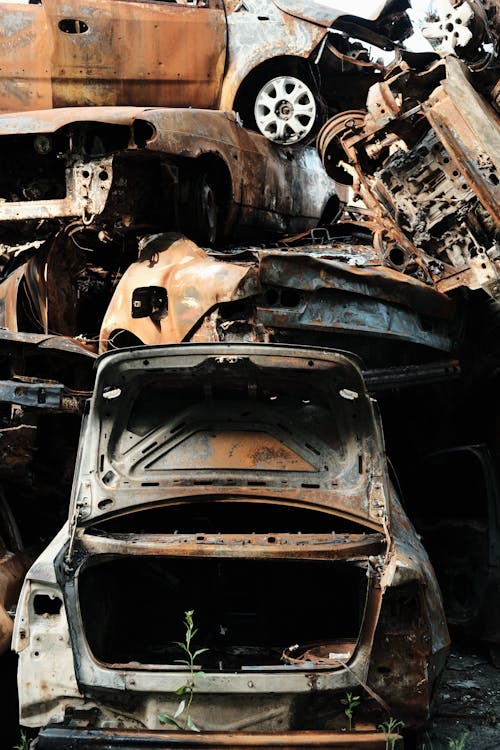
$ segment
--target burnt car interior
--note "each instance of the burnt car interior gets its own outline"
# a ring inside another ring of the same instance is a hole
[[[145,665],[173,665],[183,654],[173,643],[182,639],[182,620],[184,612],[197,606],[198,624],[204,635],[203,642],[208,651],[200,656],[199,663],[204,670],[232,671],[261,666],[287,669],[282,660],[284,644],[327,642],[329,650],[344,653],[353,651],[362,625],[367,583],[366,571],[343,563],[290,561],[204,560],[166,560],[154,559],[111,561],[90,567],[80,574],[80,601],[86,637],[93,654],[100,661],[109,665],[133,662]],[[129,606],[128,587],[140,589],[142,598],[141,616],[147,617],[149,634],[146,642],[132,621],[125,629],[123,623]],[[305,611],[297,602],[297,591],[308,590],[312,605]],[[342,606],[337,609],[323,592],[332,587]]]

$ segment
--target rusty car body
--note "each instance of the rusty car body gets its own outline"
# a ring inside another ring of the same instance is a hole
[[[110,353],[100,359],[94,393],[81,438],[69,520],[28,573],[16,613],[14,645],[19,655],[20,724],[40,729],[39,747],[55,748],[80,741],[89,747],[168,746],[187,737],[162,730],[159,714],[175,714],[176,692],[187,676],[176,661],[184,611],[196,610],[199,644],[209,649],[196,658],[204,673],[196,682],[191,718],[202,731],[188,740],[214,747],[211,730],[235,747],[273,741],[275,731],[283,745],[384,748],[386,736],[374,731],[382,715],[399,716],[411,727],[425,722],[449,642],[439,591],[427,557],[388,480],[380,421],[373,401],[368,395],[355,356],[303,347],[238,344],[186,345],[178,347],[142,347]],[[348,732],[340,699],[347,689],[362,695],[356,732]]]
[[[382,0],[368,13],[358,9],[356,15],[317,4],[293,1],[251,0],[204,0],[181,2],[118,0],[110,4],[104,0],[45,1],[32,4],[12,3],[0,9],[0,111],[13,112],[56,107],[118,105],[236,109],[247,125],[259,127],[271,140],[287,144],[303,140],[312,130],[320,112],[318,83],[324,64],[336,79],[332,87],[337,102],[347,95],[357,97],[356,87],[346,88],[339,73],[362,70],[359,84],[378,67],[363,59],[358,62],[360,50],[349,41],[351,37],[392,45],[388,39],[403,40],[412,30],[406,12],[408,0]]]
[[[200,342],[290,343],[348,349],[359,354],[369,369],[389,368],[387,385],[423,379],[453,378],[458,372],[456,359],[464,338],[464,307],[422,281],[387,266],[375,248],[369,234],[339,238],[325,229],[269,248],[247,246],[219,250],[205,250],[177,232],[142,236],[137,254],[112,251],[106,245],[82,246],[82,236],[64,230],[35,250],[19,253],[5,270],[0,287],[0,325],[12,331],[24,331],[35,337],[50,333],[71,338],[78,350],[89,353],[131,346]],[[54,370],[53,379],[65,383],[66,373]]]
[[[100,334],[100,352],[133,344],[169,344],[183,341],[204,342],[216,341],[289,342],[331,347],[338,346],[360,353],[367,364],[380,367],[389,360],[394,366],[419,362],[417,350],[434,351],[434,359],[454,356],[461,333],[460,311],[448,297],[417,280],[384,266],[374,250],[359,240],[318,242],[291,248],[246,249],[246,253],[231,259],[231,255],[204,251],[182,236],[161,234],[143,238],[139,260],[128,267],[116,287],[103,319]],[[379,342],[377,358],[366,343],[375,339]]]
[[[4,167],[0,181],[0,230],[6,238],[23,236],[32,241],[49,235],[57,221],[72,225],[73,233],[79,226],[105,238],[126,242],[126,237],[149,231],[181,228],[195,240],[210,244],[234,238],[263,238],[275,235],[306,230],[316,225],[330,205],[335,216],[336,199],[334,182],[325,174],[314,148],[291,149],[274,145],[261,135],[245,130],[231,113],[191,109],[167,109],[119,107],[61,109],[0,116],[0,152]]]

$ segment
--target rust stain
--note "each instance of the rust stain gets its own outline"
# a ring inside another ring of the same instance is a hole
[[[89,105],[118,105],[195,106],[214,108],[218,101],[225,61],[225,23],[223,10],[213,2],[207,7],[189,6],[177,3],[117,3],[111,5],[103,0],[88,0],[83,4],[70,0],[62,4],[53,0],[48,0],[41,5],[12,5],[2,11],[0,42],[0,110],[5,111],[23,111],[55,107]]]

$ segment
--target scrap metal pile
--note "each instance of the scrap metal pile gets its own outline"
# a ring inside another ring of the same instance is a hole
[[[19,719],[40,748],[275,746],[364,748],[404,747],[418,747],[418,733],[427,723],[452,636],[481,639],[499,664],[500,660],[500,558],[498,456],[500,150],[499,7],[495,0],[438,0],[422,29],[435,51],[409,52],[403,45],[412,32],[406,0],[378,2],[363,17],[300,0],[166,2],[43,0],[41,4],[5,4],[0,11],[0,480],[0,667],[10,683],[9,645],[19,655]],[[182,665],[183,619],[195,610],[197,659]]]

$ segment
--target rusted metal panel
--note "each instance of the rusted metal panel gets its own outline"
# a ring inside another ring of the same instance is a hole
[[[0,111],[14,111],[44,109],[52,106],[50,58],[48,43],[48,24],[44,6],[36,4],[13,4],[7,3],[0,8]]]
[[[190,6],[178,3],[106,2],[99,0],[86,0],[84,4],[67,0],[63,3],[48,0],[41,5],[11,5],[2,11],[4,32],[2,74],[6,77],[0,96],[0,107],[4,112],[66,106],[131,104],[146,105],[215,107],[218,101],[225,60],[225,43],[226,25],[223,11],[214,7]]]
[[[33,560],[33,556],[12,553],[6,551],[3,547],[2,539],[0,537],[0,655],[6,652],[10,645],[13,628],[13,620],[8,611],[16,602],[26,573],[30,565]]]
[[[382,554],[385,550],[386,542],[383,534],[285,534],[279,533],[263,535],[254,534],[248,535],[238,534],[148,535],[118,534],[97,540],[88,535],[83,541],[83,546],[88,554],[123,554],[163,556],[218,557],[258,558],[320,560],[355,560],[370,555]]]
[[[326,26],[330,26],[339,18],[343,16],[348,16],[352,19],[353,14],[347,13],[345,9],[340,10],[334,7],[324,6],[321,4],[308,3],[301,0],[274,0],[277,6],[283,11],[299,18],[305,19]],[[386,0],[378,0],[367,7],[361,6],[356,9],[356,18],[360,18],[371,21],[375,21],[381,16],[388,7],[395,4]],[[400,9],[409,8],[409,1],[403,0],[398,4]]]
[[[215,261],[188,239],[177,235],[165,235],[146,244],[139,261],[128,268],[118,286],[103,320],[100,337],[101,351],[106,351],[113,342],[113,333],[126,328],[143,342],[151,345],[169,342],[179,342],[186,338],[208,311],[216,305],[254,293],[257,289],[256,269],[247,266]],[[168,308],[158,316],[137,319],[132,317],[132,297],[134,288],[154,285],[165,288],[168,296]],[[125,319],[129,325],[124,325]]]
[[[210,610],[215,622],[224,622],[219,605],[230,570],[266,571],[272,585],[263,574],[243,603],[247,618],[250,598],[264,596],[265,605],[295,607],[295,588],[303,589],[303,571],[311,600],[302,621],[310,623],[310,611],[319,602],[337,622],[345,603],[338,589],[345,574],[349,591],[356,589],[361,618],[341,633],[325,632],[325,617],[316,619],[322,625],[319,639],[296,635],[278,635],[279,652],[255,658],[233,640],[243,657],[240,667],[223,668],[220,649],[199,665],[206,673],[196,686],[193,720],[207,730],[188,737],[209,747],[213,739],[234,747],[258,744],[272,735],[279,746],[316,746],[385,747],[386,735],[369,731],[381,722],[380,711],[407,718],[412,727],[426,721],[432,690],[448,640],[437,587],[425,553],[398,501],[387,485],[380,424],[354,358],[305,348],[217,344],[212,346],[146,347],[107,355],[101,360],[93,402],[85,426],[69,523],[30,572],[16,622],[16,648],[20,654],[21,717],[29,725],[43,725],[49,718],[57,723],[44,730],[47,742],[86,741],[137,739],[137,743],[184,741],[184,734],[159,732],[158,713],[175,711],[175,691],[185,676],[168,649],[157,659],[135,651],[105,650],[89,629],[90,607],[103,599],[95,594],[102,581],[115,581],[105,606],[119,613],[137,571],[153,570],[156,593],[161,575],[178,593],[168,598],[172,607],[192,576],[204,588],[197,605]],[[346,724],[338,697],[355,687],[367,694],[366,719],[355,734],[339,730]],[[49,632],[46,623],[30,613],[31,589],[52,591],[65,605]],[[323,530],[298,532],[293,517],[308,508],[327,520]],[[270,509],[282,508],[281,523],[256,530],[255,519]],[[181,474],[169,472],[168,457],[174,444],[177,452],[191,458]],[[188,436],[210,432],[211,447],[192,452]],[[55,662],[64,665],[64,674],[42,689],[39,682]],[[233,531],[210,532],[211,514],[217,507],[221,514],[212,518],[214,529],[223,519],[238,518]],[[180,533],[159,533],[159,527],[180,529],[174,514],[179,511],[190,521]],[[79,718],[83,695],[97,698],[96,710]],[[319,468],[315,475],[297,466],[292,455],[307,456],[306,463]],[[30,658],[30,638],[36,638],[41,658],[34,666]],[[331,579],[341,605],[322,596]],[[355,521],[358,530],[343,532],[336,524]],[[277,437],[290,451],[274,451],[272,439]],[[150,533],[144,533],[145,513],[154,524]],[[147,514],[163,512],[161,524]],[[396,655],[393,661],[383,660],[387,649]],[[398,674],[404,681],[404,690],[397,691]],[[286,564],[288,575],[272,572]],[[275,602],[275,585],[285,599]],[[120,595],[125,568],[127,584]],[[207,620],[206,635],[214,630]],[[203,575],[210,568],[216,578]]]
[[[368,289],[379,299],[398,303],[440,318],[448,319],[453,316],[455,309],[453,302],[443,294],[437,294],[432,288],[413,278],[405,275],[394,269],[378,265],[361,266],[351,265],[328,258],[308,258],[297,253],[278,253],[271,251],[263,251],[260,265],[262,280],[268,283],[279,283],[297,288],[315,289],[333,287],[343,290],[361,293]]]
[[[191,6],[176,3],[108,2],[104,0],[66,1],[48,0],[44,3],[52,33],[53,46],[51,52],[54,107],[83,104],[189,106],[214,107],[218,99],[225,59],[225,22],[223,10],[211,7]],[[71,34],[60,29],[66,19],[77,19],[88,27],[84,32]]]
[[[18,316],[18,303],[19,287],[25,274],[25,266],[19,266],[0,286],[0,325],[8,329],[10,333],[18,331],[17,314]]]
[[[237,748],[252,747],[281,748],[285,750],[292,748],[333,748],[337,750],[350,750],[358,747],[367,750],[385,750],[388,741],[393,749],[402,750],[403,741],[401,736],[393,733],[357,732],[331,732],[323,731],[313,732],[263,733],[254,734],[241,732],[207,732],[195,733],[173,732],[152,732],[137,730],[94,730],[63,728],[52,726],[41,731],[38,742],[40,750],[65,750],[69,743],[77,750],[100,750],[106,748],[122,748],[125,742],[127,747],[141,749],[145,747],[158,748],[208,748],[212,750],[223,747]]]
[[[242,128],[231,113],[210,110],[113,107],[82,107],[0,117],[0,132],[7,138],[0,144],[9,163],[5,173],[0,204],[0,222],[21,221],[29,219],[79,218],[85,227],[120,226],[133,230],[136,221],[143,232],[148,224],[152,231],[182,229],[193,236],[202,231],[197,224],[202,224],[206,236],[196,238],[208,244],[238,235],[242,237],[259,234],[304,231],[316,225],[330,199],[335,199],[335,186],[322,169],[318,156],[312,148],[281,149],[265,138]],[[21,150],[22,158],[34,147],[32,180],[34,199],[26,200],[24,184],[20,185],[12,148]],[[100,144],[99,128],[99,124],[122,125],[106,141],[105,153],[97,156],[87,153],[82,144],[96,138]],[[39,135],[52,157],[35,149],[38,141],[10,142],[9,137],[20,134]],[[215,197],[217,212],[206,218],[202,180]],[[137,212],[147,203],[150,213],[139,219]],[[216,224],[213,230],[206,229],[209,219]],[[149,167],[156,177],[150,178]]]
[[[2,202],[0,220],[5,221],[20,221],[34,219],[49,219],[55,217],[81,217],[86,221],[103,211],[111,185],[112,177],[112,158],[108,157],[91,162],[83,161],[77,162],[67,168],[66,177],[66,197],[61,199],[48,199],[37,201],[19,201],[14,203]]]
[[[57,109],[40,109],[40,111],[32,111],[16,113],[3,113],[0,118],[0,135],[10,135],[48,133],[53,133],[68,123],[89,122],[132,125],[135,117],[142,115],[145,111],[143,107],[126,106],[116,107],[97,106],[88,108],[76,106],[69,109],[65,108]]]
[[[165,251],[172,239],[160,236],[153,241],[160,253],[147,262],[143,260],[127,269],[108,308],[100,334],[100,351],[106,351],[113,346],[113,335],[120,331],[129,331],[144,344],[177,343],[183,340],[218,341],[226,324],[220,303],[251,299],[254,309],[247,321],[248,330],[252,329],[255,341],[273,329],[332,331],[363,333],[409,341],[448,351],[453,348],[455,305],[447,296],[411,277],[381,265],[355,266],[335,259],[334,250],[341,251],[341,246],[326,247],[320,258],[297,246],[293,253],[275,250],[252,250],[255,260],[232,264],[219,255],[216,260],[185,239],[179,238]],[[160,313],[139,320],[134,318],[132,304],[135,288],[165,288],[169,303]],[[288,306],[285,292],[293,289],[296,296]],[[285,295],[281,304],[278,289]]]
[[[270,61],[275,63],[274,70],[288,74],[289,70],[283,58],[292,58],[307,68],[307,60],[318,47],[327,33],[323,26],[294,17],[279,9],[277,5],[267,0],[250,0],[243,6],[239,3],[231,3],[232,8],[228,10],[228,57],[219,106],[224,109],[233,109],[236,95],[241,86],[258,66]],[[257,90],[251,90],[253,98],[257,94]],[[333,11],[328,10],[326,15],[333,15]]]
[[[44,409],[57,409],[61,407],[64,385],[51,382],[44,385],[39,381],[31,382],[11,380],[0,380],[0,402],[15,403],[27,406]]]
[[[447,63],[448,76],[439,89],[434,92],[430,100],[426,115],[446,149],[454,160],[466,183],[477,195],[480,201],[496,223],[500,226],[500,118],[469,83],[464,65],[452,57]]]
[[[231,183],[233,200],[244,207],[237,220],[241,227],[260,226],[261,234],[272,229],[273,215],[279,214],[287,218],[286,224],[282,219],[282,227],[288,226],[288,232],[300,231],[300,226],[304,227],[304,218],[317,219],[309,227],[315,226],[329,197],[334,195],[332,183],[329,187],[310,149],[284,149],[269,143],[267,139],[235,125],[233,116],[229,113],[155,109],[135,118],[151,123],[155,129],[154,136],[145,144],[148,150],[181,155],[192,158],[213,153],[221,156],[232,177]]]
[[[57,335],[20,332],[15,332],[11,330],[0,330],[0,341],[2,353],[18,353],[20,358],[26,356],[26,351],[36,352],[36,350],[58,352],[69,355],[74,354],[79,355],[85,358],[95,359],[96,354],[81,342],[76,340]]]
[[[357,364],[332,353],[293,359],[286,357],[287,347],[243,344],[218,345],[216,358],[209,357],[214,346],[150,348],[142,350],[152,373],[160,367],[165,375],[174,368],[178,382],[189,377],[191,368],[206,369],[207,384],[213,377],[212,368],[224,378],[239,371],[246,383],[248,366],[254,371],[256,382],[287,366],[306,373],[331,371],[351,383],[349,393],[336,392],[337,412],[347,415],[357,408],[359,446],[354,447],[352,435],[339,426],[340,434],[335,436],[336,427],[317,414],[314,429],[307,417],[308,412],[296,415],[294,422],[283,427],[283,422],[260,405],[237,420],[230,429],[226,423],[212,435],[207,426],[215,417],[203,409],[188,408],[190,417],[180,421],[175,411],[165,414],[158,428],[132,440],[118,436],[116,424],[113,433],[116,448],[111,449],[110,440],[114,414],[126,404],[131,410],[139,395],[125,399],[125,379],[129,389],[140,360],[133,366],[128,352],[113,353],[102,359],[93,403],[96,426],[92,439],[96,441],[95,449],[102,458],[98,474],[92,473],[92,502],[87,501],[86,522],[95,515],[99,517],[109,512],[106,500],[113,490],[113,509],[157,502],[160,497],[165,502],[195,494],[205,495],[208,487],[231,487],[231,495],[261,497],[264,502],[299,502],[304,507],[320,507],[354,519],[359,518],[371,528],[379,529],[384,501],[383,459],[372,444],[374,426],[370,400],[366,396]],[[196,489],[193,485],[193,467],[186,459],[193,441],[197,444],[200,464],[197,470]],[[234,467],[230,459],[234,451],[250,459]],[[255,433],[262,434],[263,450],[255,454]],[[288,457],[289,468],[284,471],[282,454]],[[109,416],[100,421],[98,416],[103,408]],[[357,460],[362,444],[365,454],[363,459]],[[113,383],[123,383],[118,392],[113,390]],[[348,441],[341,451],[337,445],[344,440]],[[287,478],[286,485],[281,482],[283,470]],[[92,461],[93,452],[83,460]],[[137,493],[129,492],[132,486],[136,487]]]

